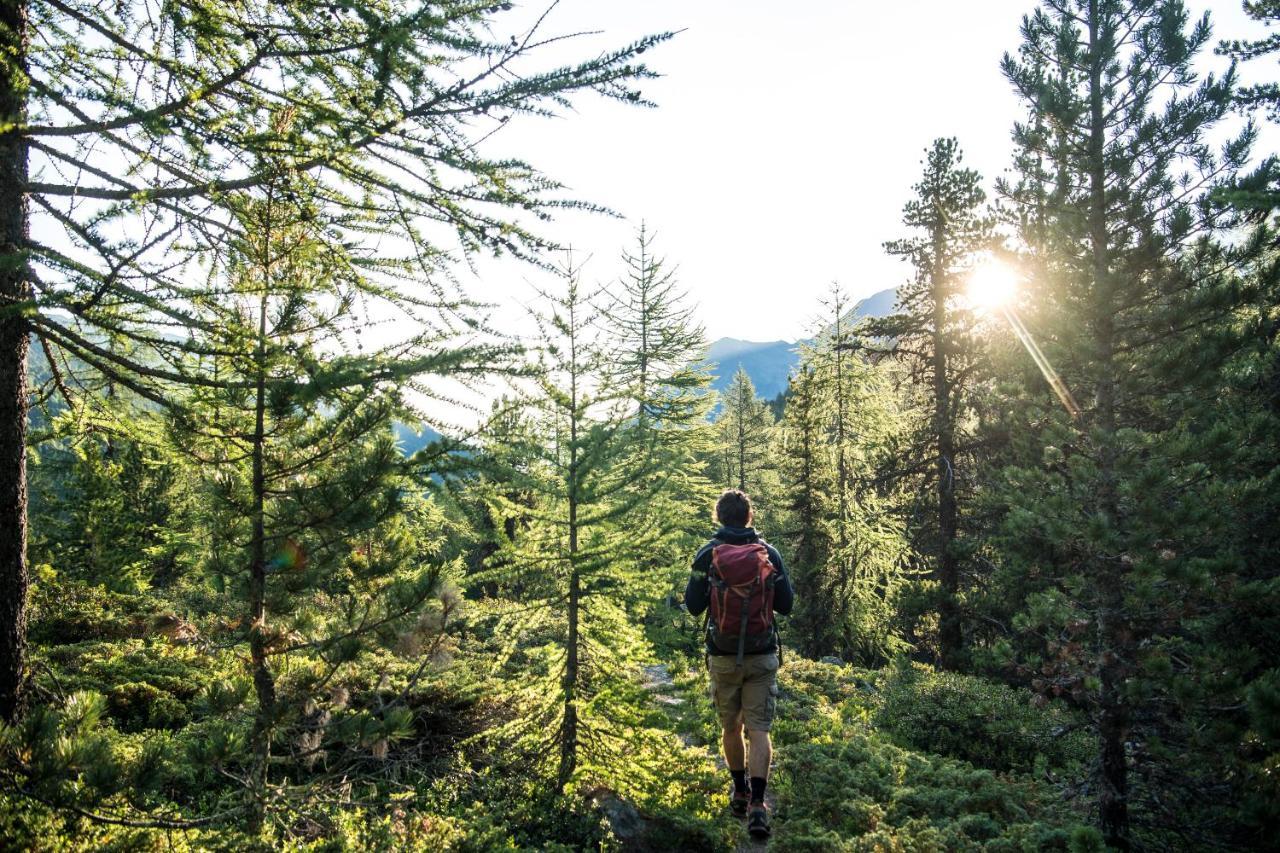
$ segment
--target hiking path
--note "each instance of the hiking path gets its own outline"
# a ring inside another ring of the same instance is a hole
[[[668,666],[662,663],[642,667],[642,684],[652,695],[655,702],[674,716],[678,715],[688,700],[678,694]],[[767,841],[758,841],[747,835],[744,822],[738,845],[734,849],[735,853],[762,853],[768,849]],[[729,778],[726,765],[717,744],[702,748],[713,757],[717,767],[723,772],[727,788]],[[767,790],[765,798],[772,821],[775,813],[773,793]],[[690,736],[682,733],[679,738],[688,746],[698,747]]]

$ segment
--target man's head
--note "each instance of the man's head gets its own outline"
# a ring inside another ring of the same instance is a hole
[[[753,514],[750,498],[743,491],[736,489],[731,489],[724,492],[717,501],[715,509],[716,518],[721,525],[728,527],[747,527],[751,525]]]

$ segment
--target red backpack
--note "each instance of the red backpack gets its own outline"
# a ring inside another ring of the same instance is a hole
[[[736,652],[738,665],[742,663],[744,654],[756,654],[772,650],[775,644],[773,601],[777,572],[763,543],[755,542],[737,545],[717,543],[712,548],[712,564],[708,574],[710,586],[710,605],[708,611],[708,635],[715,648],[727,653]]]

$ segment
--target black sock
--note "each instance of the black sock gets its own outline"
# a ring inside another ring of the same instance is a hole
[[[767,782],[767,778],[757,777],[750,777],[751,795],[751,802],[754,804],[759,803],[763,804]]]
[[[746,772],[745,768],[744,770],[730,770],[736,792],[746,792],[748,788]]]

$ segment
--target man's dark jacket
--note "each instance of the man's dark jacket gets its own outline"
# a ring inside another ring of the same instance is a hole
[[[791,612],[794,600],[794,593],[779,552],[761,538],[754,528],[725,526],[714,534],[713,540],[699,550],[693,561],[691,574],[685,592],[685,603],[690,613],[696,616],[701,614],[709,607],[710,593],[708,574],[712,564],[712,550],[716,544],[728,544],[739,545],[757,542],[763,544],[778,575],[774,590],[773,610],[777,613],[785,615]],[[732,655],[737,653],[722,651],[712,644],[708,638],[706,644],[708,654],[715,656]],[[775,652],[777,641],[775,636]]]

